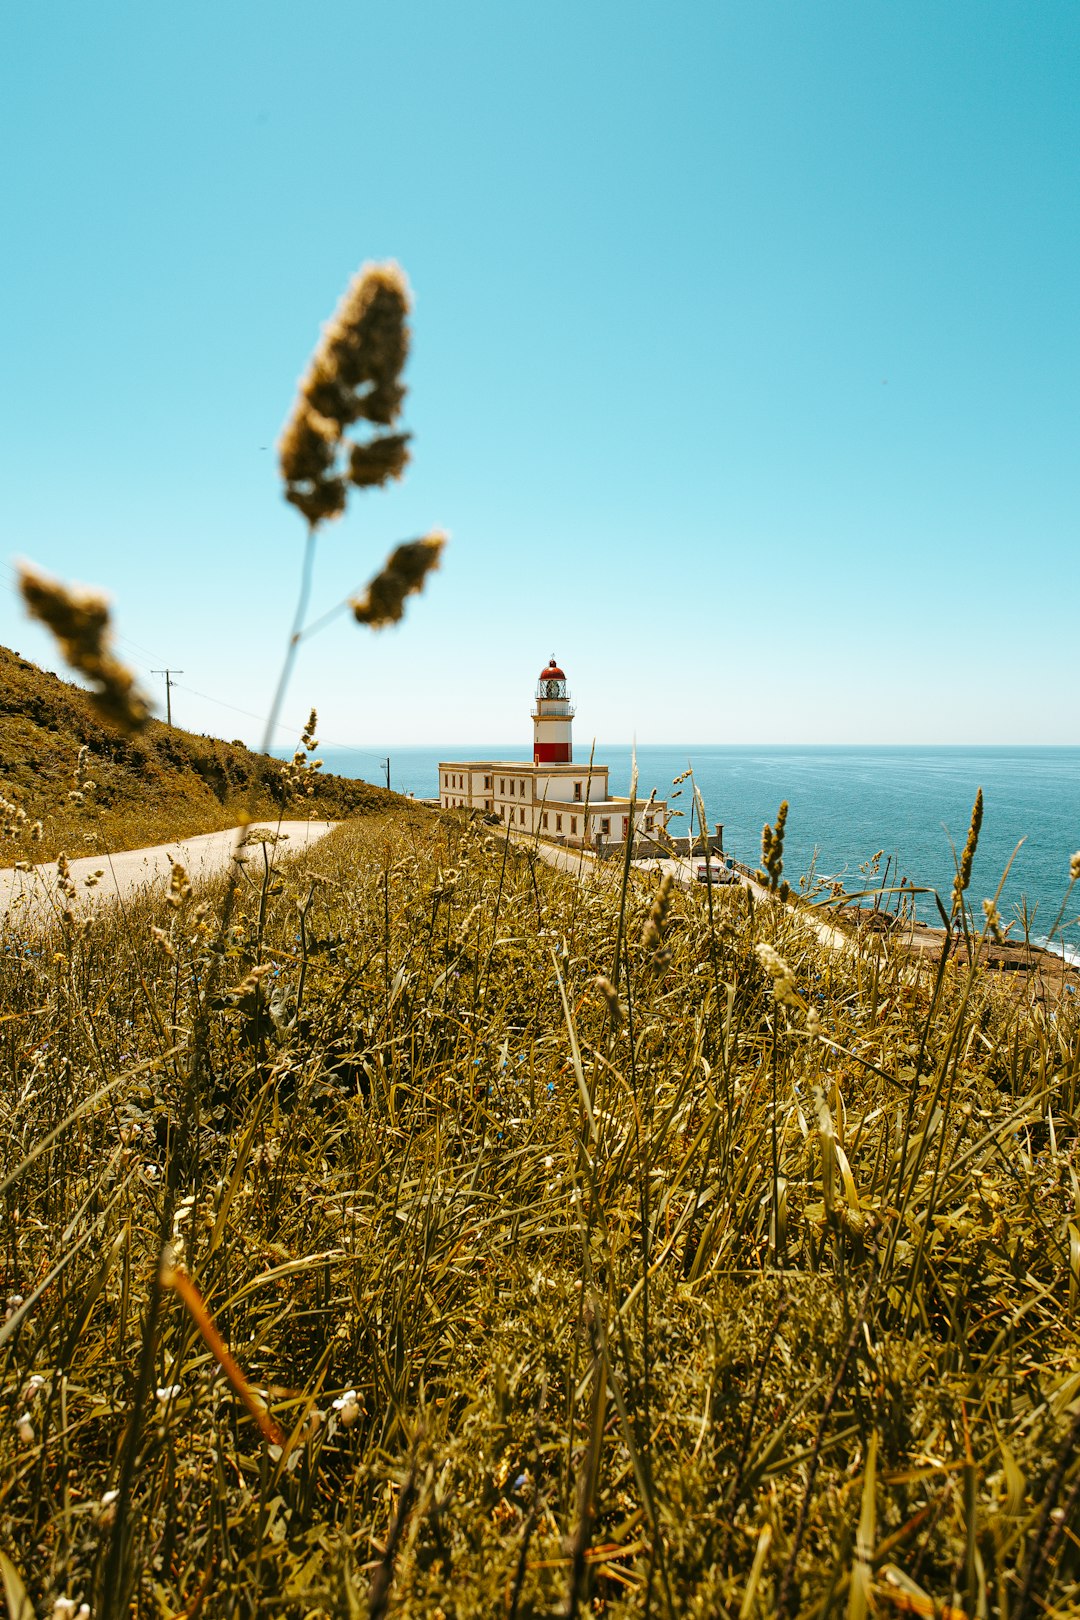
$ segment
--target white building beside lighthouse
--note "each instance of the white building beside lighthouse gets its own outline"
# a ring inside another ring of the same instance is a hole
[[[468,807],[494,815],[516,830],[583,847],[625,843],[631,835],[631,800],[610,794],[607,765],[574,763],[572,739],[573,708],[565,674],[553,658],[540,673],[531,714],[533,725],[533,761],[446,761],[439,764],[439,803],[443,808]],[[637,802],[633,810],[633,837],[648,840],[663,830],[666,820],[666,801]]]

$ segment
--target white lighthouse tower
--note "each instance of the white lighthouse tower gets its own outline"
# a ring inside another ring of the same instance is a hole
[[[548,666],[541,671],[536,690],[536,700],[532,713],[534,736],[534,764],[549,763],[570,763],[572,759],[572,722],[574,710],[569,698],[566,675],[552,656]]]

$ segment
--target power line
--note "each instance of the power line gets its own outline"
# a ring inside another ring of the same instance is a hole
[[[208,702],[261,723],[265,723],[266,716],[245,709],[176,682],[178,689],[199,697]],[[375,755],[373,751],[346,744],[324,737],[323,740],[328,746],[361,755],[366,758],[377,759],[385,767],[388,763],[385,756]],[[290,736],[303,732],[303,724],[283,720],[278,722],[277,729],[286,731]]]
[[[166,680],[167,722],[171,727],[171,687],[198,697],[217,706],[264,724],[267,717],[191,688],[171,677],[185,672],[168,668],[151,668],[147,664],[144,668],[148,674],[164,675]],[[328,746],[369,759],[377,759],[385,772],[389,786],[390,761],[386,756],[376,755],[374,751],[339,742],[329,738],[323,738]],[[132,638],[113,629],[114,640],[150,658],[159,656]],[[297,735],[303,731],[303,724],[280,721],[276,729],[285,731],[288,735]],[[13,581],[18,580],[18,572],[5,560],[0,558],[0,569]],[[12,585],[13,594],[18,594],[17,586]]]
[[[129,636],[119,631],[113,626],[113,639],[140,653],[147,659],[160,656],[158,652],[153,652]],[[0,559],[0,568],[12,582],[16,582],[19,577],[18,571],[5,560]],[[18,585],[13,583],[11,587],[12,594],[19,596]],[[158,673],[157,670],[150,673]]]
[[[159,654],[152,652],[131,638],[114,630],[114,636],[116,640],[133,649],[147,658],[159,656]]]

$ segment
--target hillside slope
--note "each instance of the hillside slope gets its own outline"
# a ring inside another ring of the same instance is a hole
[[[305,794],[288,793],[281,762],[236,743],[186,732],[154,720],[134,739],[105,727],[82,690],[0,646],[0,795],[26,812],[21,837],[5,831],[14,819],[8,811],[0,828],[0,865],[54,858],[57,852],[131,849],[232,825],[244,807],[260,817],[280,813],[336,818],[361,815],[405,802],[397,795],[359,781],[311,772]],[[84,774],[93,784],[79,799],[76,778],[80,749],[87,747]],[[30,842],[28,827],[40,819],[41,837]]]

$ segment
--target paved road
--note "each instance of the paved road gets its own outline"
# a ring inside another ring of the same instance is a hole
[[[184,865],[193,884],[224,869],[232,856],[239,830],[235,828],[184,839],[165,845],[113,854],[83,857],[70,861],[70,870],[78,890],[81,904],[96,904],[121,897],[128,898],[143,890],[164,890],[169,879],[173,857]],[[56,863],[46,863],[25,874],[12,869],[0,871],[0,926],[5,922],[36,920],[56,914]],[[278,831],[281,841],[275,848],[283,854],[297,853],[322,837],[334,827],[336,822],[287,820],[279,824],[254,823],[251,832]],[[263,856],[258,848],[248,849],[246,858],[261,870]],[[84,880],[101,871],[96,886],[88,888]]]
[[[596,869],[597,863],[591,851],[549,844],[518,836],[515,840],[525,846],[535,847],[540,857],[548,863],[574,875]],[[632,862],[633,870],[644,873],[671,873],[680,887],[688,889],[696,885],[694,869],[700,858],[674,857],[651,857]],[[832,949],[848,951],[854,948],[851,939],[839,929],[803,911],[798,914],[824,944]],[[601,862],[600,871],[614,882],[621,883],[623,866],[620,859]],[[736,883],[752,890],[756,899],[768,899],[768,892],[755,881],[739,872]]]

